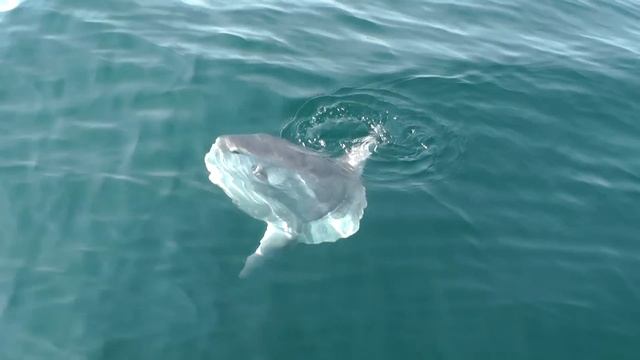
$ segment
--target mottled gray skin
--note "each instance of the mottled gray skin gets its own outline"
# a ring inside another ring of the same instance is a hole
[[[210,180],[217,185],[245,212],[255,218],[266,222],[268,227],[255,254],[249,257],[241,275],[246,273],[250,267],[270,249],[279,247],[294,239],[311,244],[334,241],[351,235],[357,231],[366,204],[365,191],[360,178],[362,166],[370,152],[360,149],[342,158],[334,159],[293,144],[280,138],[265,134],[220,136],[205,157],[205,163],[210,173]]]
[[[247,135],[228,135],[219,137],[216,142],[219,148],[229,156],[236,155],[240,157],[245,156],[252,156],[254,161],[250,164],[259,168],[257,173],[253,167],[245,169],[244,175],[250,170],[258,177],[263,177],[262,181],[253,181],[257,191],[267,197],[282,204],[291,214],[283,211],[278,215],[289,224],[296,224],[313,221],[321,218],[344,202],[350,201],[350,192],[361,186],[360,175],[358,171],[342,161],[313,152],[282,139],[266,134],[251,134]],[[287,183],[270,181],[270,176],[282,175],[288,171],[291,173],[284,176],[298,176],[299,178]],[[261,221],[266,219],[258,216]],[[244,176],[238,176],[238,181]]]

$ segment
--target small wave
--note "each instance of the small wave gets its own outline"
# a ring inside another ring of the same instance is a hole
[[[7,12],[13,10],[19,6],[23,1],[21,0],[0,0],[0,13]]]
[[[407,97],[389,90],[358,88],[344,88],[330,95],[315,97],[304,103],[291,120],[281,131],[282,136],[296,142],[305,147],[337,157],[354,146],[363,137],[374,132],[375,127],[382,127],[383,131],[379,135],[382,141],[370,159],[365,174],[369,180],[383,186],[405,188],[415,186],[421,186],[430,181],[444,177],[452,167],[463,152],[463,139],[435,116],[430,114]]]
[[[187,5],[193,6],[208,7],[209,5],[207,1],[203,0],[181,0],[179,1]]]

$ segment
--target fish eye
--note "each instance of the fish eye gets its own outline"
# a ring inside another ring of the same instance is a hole
[[[267,177],[267,175],[263,167],[259,165],[253,165],[251,168],[253,175],[260,179],[265,180]]]
[[[236,149],[233,149],[229,151],[233,154],[240,154],[240,151]]]

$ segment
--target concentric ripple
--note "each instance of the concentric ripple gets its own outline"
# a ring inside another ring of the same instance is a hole
[[[293,118],[281,131],[281,135],[305,147],[334,156],[339,156],[354,145],[360,138],[373,132],[374,126],[381,125],[383,131],[379,134],[381,142],[369,161],[365,175],[368,180],[385,187],[404,188],[415,186],[423,186],[430,181],[442,178],[446,175],[464,151],[462,138],[435,116],[419,106],[403,95],[387,90],[360,88],[344,88],[330,95],[316,97],[309,100],[299,109]]]

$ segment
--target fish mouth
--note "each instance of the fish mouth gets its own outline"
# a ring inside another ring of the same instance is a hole
[[[223,174],[221,170],[217,164],[218,160],[215,153],[217,149],[213,149],[205,155],[205,164],[206,168],[209,173],[209,178],[211,182],[217,185],[221,184]]]
[[[226,142],[222,137],[218,137],[212,146],[210,150],[205,156],[205,164],[206,168],[210,174],[209,177],[210,181],[217,185],[221,184],[224,173],[223,164],[222,165],[224,153],[228,151],[228,146]]]

